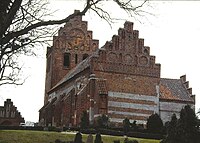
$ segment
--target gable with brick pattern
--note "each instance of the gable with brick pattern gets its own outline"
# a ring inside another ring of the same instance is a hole
[[[132,121],[137,121],[137,123],[146,124],[147,118],[154,113],[158,113],[164,121],[168,120],[170,115],[174,113],[178,114],[178,113],[184,105],[189,104],[194,107],[195,103],[194,97],[185,76],[182,76],[181,79],[166,79],[160,77],[161,65],[155,62],[155,56],[150,54],[150,47],[144,45],[144,39],[139,38],[139,31],[133,29],[134,24],[131,22],[125,22],[124,27],[118,29],[118,35],[114,35],[111,41],[106,42],[104,46],[100,48],[98,46],[98,40],[92,39],[92,32],[87,29],[87,22],[82,21],[82,17],[79,16],[69,21],[63,28],[58,31],[58,36],[54,36],[53,46],[47,49],[47,62],[46,83],[44,105],[40,110],[40,124],[46,126],[79,126],[82,112],[87,111],[89,118],[90,124],[95,123],[95,119],[102,114],[106,114],[112,123],[121,125],[124,118],[128,118]]]
[[[10,100],[12,99],[6,99],[8,100],[4,101],[4,106],[0,106],[0,126],[19,126],[21,122],[22,123],[24,123],[25,122],[23,117],[22,117],[20,113],[17,109],[18,108],[14,106],[12,101]]]

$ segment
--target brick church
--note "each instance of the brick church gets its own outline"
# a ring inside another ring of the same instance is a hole
[[[22,117],[20,112],[18,111],[16,106],[15,106],[11,100],[12,99],[6,99],[8,100],[4,101],[4,106],[0,106],[0,126],[18,126],[21,124],[19,123],[24,123],[25,121],[23,117]]]
[[[82,20],[82,16],[77,16],[65,24],[58,32],[58,36],[53,36],[53,45],[47,49],[46,60],[47,58],[44,105],[39,111],[39,121],[41,125],[62,127],[63,126],[79,126],[80,121],[83,111],[87,111],[90,123],[94,123],[96,118],[102,114],[106,114],[111,122],[115,124],[121,124],[123,120],[127,117],[131,122],[135,120],[139,124],[145,124],[149,116],[154,113],[158,113],[164,122],[169,121],[173,112],[178,116],[182,107],[188,104],[194,108],[195,102],[195,97],[193,94],[185,75],[177,79],[163,78],[160,77],[161,65],[155,62],[155,56],[150,55],[150,47],[144,45],[144,39],[139,38],[139,30],[133,30],[133,23],[128,21],[124,23],[124,27],[118,29],[118,35],[114,35],[111,41],[107,41],[103,47],[99,48],[99,40],[93,39],[92,32],[87,29],[87,22]]]

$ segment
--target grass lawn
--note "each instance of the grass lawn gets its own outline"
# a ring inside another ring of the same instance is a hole
[[[62,133],[55,132],[39,131],[18,130],[17,130],[0,130],[0,143],[54,143],[56,139],[59,139],[63,141],[71,141],[74,139],[75,133],[70,133],[66,132]],[[124,137],[110,136],[106,136],[102,135],[102,139],[104,143],[113,143],[114,140],[120,140],[121,143],[123,143],[124,139]],[[131,139],[135,139],[139,141],[139,143],[158,143],[161,141],[157,140],[147,139],[133,138],[129,138]],[[87,135],[83,134],[82,137],[83,137],[83,141],[86,142]],[[95,135],[92,136],[95,138]]]

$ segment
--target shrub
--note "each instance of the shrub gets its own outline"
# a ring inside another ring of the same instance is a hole
[[[125,138],[124,143],[140,143],[136,140],[130,140],[127,138]]]
[[[102,143],[101,134],[99,133],[97,133],[95,139],[94,143]]]
[[[125,132],[116,130],[108,129],[99,129],[98,131],[102,134],[109,135],[118,136],[122,136],[125,134],[123,133]]]
[[[94,129],[90,128],[88,129],[83,129],[79,130],[82,132],[80,133],[89,134],[96,134],[97,131]]]
[[[163,135],[161,134],[145,133],[137,132],[129,132],[128,131],[127,136],[132,137],[140,138],[153,139],[162,139],[163,137]]]
[[[147,119],[147,128],[149,132],[154,133],[161,133],[163,127],[163,123],[161,119],[157,113],[153,114]]]
[[[136,140],[129,140],[128,143],[140,143]]]
[[[132,121],[134,122],[130,123],[131,129],[133,131],[137,131],[138,129],[138,125],[137,127],[136,121]]]
[[[102,114],[104,115],[98,117],[97,120],[97,125],[98,129],[99,127],[104,128],[108,128],[109,120],[109,119],[106,115]]]
[[[113,143],[120,143],[120,140],[114,140]]]
[[[128,118],[125,118],[123,121],[123,128],[125,133],[127,133],[130,129],[130,122]]]
[[[82,143],[82,136],[80,132],[78,132],[75,137],[74,142],[75,143]]]
[[[165,139],[161,142],[166,143],[170,142],[177,143],[199,143],[199,139],[200,137],[199,132],[197,127],[198,125],[197,118],[193,109],[188,105],[186,105],[182,110],[181,108],[180,115],[180,119],[177,119],[175,115],[173,115],[171,121],[170,121],[168,126],[167,127],[167,135]]]
[[[81,129],[80,132],[86,134],[96,134],[97,132],[103,134],[108,135],[119,136],[123,136],[124,134],[124,132],[117,129],[106,129],[102,128],[104,129],[101,128],[97,130],[95,129],[89,128],[87,129]]]
[[[85,111],[82,113],[80,125],[81,129],[85,129],[89,127],[89,117],[87,112]]]
[[[48,129],[46,130],[51,131],[56,131],[56,127],[52,126],[50,126],[46,128]]]
[[[33,126],[0,126],[0,130],[31,130],[42,131],[45,129],[43,127],[39,126],[31,127]]]

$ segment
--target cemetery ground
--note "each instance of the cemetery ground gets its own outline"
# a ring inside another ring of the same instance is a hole
[[[37,131],[19,130],[0,130],[0,143],[54,143],[56,139],[58,139],[64,141],[73,141],[76,133],[74,132],[57,132],[41,131]],[[124,142],[125,137],[123,136],[118,136],[102,135],[102,137],[103,143],[112,143],[116,140],[120,140],[121,143]],[[158,143],[161,141],[159,140],[148,139],[136,138],[131,138],[131,137],[128,139],[132,139],[136,140],[140,143]],[[85,143],[88,135],[86,134],[82,134],[83,140]],[[95,135],[93,135],[93,138],[95,138]]]

